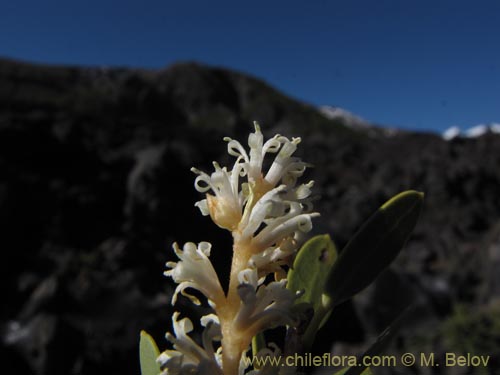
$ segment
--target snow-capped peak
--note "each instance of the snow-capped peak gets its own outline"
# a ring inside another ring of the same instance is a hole
[[[463,131],[457,126],[453,126],[445,130],[442,134],[442,138],[447,141],[451,140],[457,137],[472,138],[477,138],[487,133],[500,134],[500,123],[493,123],[488,125],[484,124],[479,124],[469,128]]]
[[[487,133],[489,129],[488,125],[483,124],[479,124],[468,129],[464,132],[466,138],[476,138],[481,136]]]

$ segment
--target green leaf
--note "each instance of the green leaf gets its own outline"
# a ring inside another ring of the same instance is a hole
[[[412,191],[406,191],[395,196],[380,207],[360,229],[342,250],[328,277],[325,289],[332,300],[333,305],[337,305],[350,298],[370,284],[395,258],[404,245],[416,224],[423,205],[423,193]]]
[[[409,317],[411,312],[411,308],[408,308],[400,314],[378,337],[376,341],[358,358],[358,363],[362,363],[361,358],[366,357],[372,358],[381,354],[383,350],[385,350],[390,342],[398,331],[399,331],[403,324]],[[370,369],[362,366],[356,366],[358,367],[353,367],[346,370],[345,375],[365,375],[365,371]]]
[[[140,346],[139,344],[140,359],[141,375],[157,375],[161,372],[160,367],[156,360],[160,354],[159,350],[153,338],[149,334],[144,331],[141,331],[140,336]]]
[[[399,315],[384,331],[380,334],[375,342],[364,352],[363,356],[368,356],[372,357],[380,354],[384,350],[385,350],[390,342],[398,331],[399,331],[403,324],[409,317],[411,310],[412,309],[408,308]]]
[[[340,370],[333,374],[334,375],[343,375],[351,368],[347,367],[345,368],[344,368]]]
[[[321,303],[321,298],[326,279],[331,267],[334,263],[337,257],[337,252],[329,234],[316,236],[307,241],[298,252],[292,268],[288,273],[288,281],[287,285],[290,290],[297,291],[303,290],[304,292],[297,300],[297,304],[303,302],[308,302],[315,306]]]
[[[334,244],[329,235],[319,235],[312,238],[304,244],[298,253],[292,268],[288,273],[288,280],[287,287],[294,292],[303,291],[303,294],[296,300],[296,305],[305,304],[309,304],[313,309],[314,313],[303,335],[303,344],[306,349],[311,346],[317,331],[325,321],[331,310],[329,307],[329,297],[324,294],[325,283],[332,266],[335,262],[337,258],[337,252]]]

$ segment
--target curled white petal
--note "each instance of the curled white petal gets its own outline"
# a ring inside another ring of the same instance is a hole
[[[278,243],[283,239],[297,232],[308,233],[312,228],[311,218],[319,216],[318,212],[309,214],[299,214],[289,218],[284,217],[279,219],[275,219],[272,223],[262,230],[253,240],[256,246],[264,248],[271,246],[273,244]]]
[[[246,151],[242,145],[238,141],[234,140],[229,137],[225,137],[223,140],[228,142],[228,154],[240,158],[240,157],[244,159],[247,163],[250,160]]]
[[[173,248],[180,261],[178,262],[168,262],[167,265],[171,270],[166,271],[164,275],[172,277],[175,282],[179,284],[176,289],[172,298],[172,304],[175,304],[179,292],[192,300],[196,304],[200,303],[196,297],[189,295],[183,291],[188,287],[196,289],[203,293],[208,300],[215,304],[223,300],[224,294],[217,275],[209,259],[211,244],[207,242],[201,242],[197,245],[193,243],[186,243],[181,251],[176,243]]]
[[[291,157],[296,150],[297,146],[300,142],[300,138],[295,138],[291,141],[284,137],[280,137],[280,140],[283,145],[280,150],[273,163],[269,169],[265,177],[266,181],[273,185],[277,184],[279,180],[292,170],[296,170],[301,171],[301,175],[303,173],[307,164],[300,162],[300,159]]]
[[[211,182],[210,176],[204,172],[201,171],[195,168],[191,168],[191,172],[198,174],[198,175],[195,180],[195,189],[200,192],[204,193],[214,188]]]
[[[281,146],[280,137],[282,136],[278,135],[277,135],[272,138],[266,141],[263,146],[262,149],[262,157],[263,157],[268,153],[277,153],[279,150]]]
[[[198,207],[203,216],[207,216],[210,215],[210,214],[207,201],[206,198],[195,203],[195,207]]]
[[[244,227],[244,229],[242,232],[242,236],[247,237],[253,235],[261,225],[268,216],[270,216],[273,204],[276,206],[277,202],[273,200],[278,196],[279,193],[283,191],[286,187],[283,185],[269,191],[262,196],[253,207],[248,217],[248,221]]]
[[[166,350],[156,359],[160,366],[163,375],[180,374],[201,374],[208,373],[218,375],[223,374],[218,361],[217,355],[214,351],[213,342],[220,340],[220,327],[213,320],[209,319],[202,335],[203,347],[194,342],[187,334],[193,330],[192,322],[187,318],[178,320],[179,312],[174,312],[172,319],[175,336],[168,332],[165,338],[173,344],[174,350]]]
[[[258,273],[255,268],[247,268],[239,272],[238,276],[238,280],[240,284],[244,284],[252,286],[254,290],[265,281],[265,277],[259,277]]]

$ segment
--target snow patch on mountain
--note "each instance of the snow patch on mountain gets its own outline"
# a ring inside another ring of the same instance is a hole
[[[444,131],[442,134],[442,138],[447,141],[448,141],[457,137],[461,134],[461,131],[459,127],[457,126],[452,126]]]
[[[342,108],[325,105],[320,107],[319,106],[319,111],[327,118],[333,120],[340,120],[347,126],[355,128],[368,128],[372,125],[369,122],[358,116]]]
[[[346,126],[359,131],[363,131],[364,133],[374,137],[392,137],[402,132],[400,129],[388,127],[379,126],[364,119],[342,108],[325,105],[319,107],[318,110],[322,115],[331,120],[336,120],[341,122]]]
[[[442,138],[447,141],[451,140],[458,137],[469,138],[478,138],[487,133],[500,134],[500,123],[493,123],[488,125],[484,124],[479,124],[469,128],[463,131],[457,126],[453,126],[445,130],[442,134]]]

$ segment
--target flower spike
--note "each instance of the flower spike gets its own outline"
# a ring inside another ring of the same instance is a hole
[[[292,308],[298,295],[286,288],[286,266],[289,266],[306,233],[312,229],[312,219],[320,215],[312,211],[312,181],[304,184],[296,183],[310,165],[293,156],[301,140],[277,135],[265,141],[259,125],[255,122],[255,131],[248,136],[248,150],[239,142],[226,136],[228,154],[236,158],[232,167],[224,167],[214,162],[214,170],[210,175],[195,168],[190,169],[196,174],[195,189],[206,196],[195,204],[204,216],[209,216],[216,225],[231,232],[234,240],[232,262],[228,291],[224,293],[214,268],[209,259],[211,246],[209,242],[186,243],[182,250],[174,243],[174,250],[180,261],[167,263],[166,275],[173,278],[178,285],[172,297],[173,305],[180,293],[196,304],[201,304],[198,298],[186,292],[187,287],[196,289],[206,297],[214,312],[201,318],[201,324],[204,328],[200,345],[192,340],[187,334],[193,330],[193,323],[187,318],[179,319],[179,312],[173,315],[174,334],[166,333],[174,349],[163,352],[158,359],[163,375],[171,374],[264,375],[273,369],[267,367],[246,369],[246,354],[252,337],[263,330],[282,325],[295,325],[298,321]],[[275,356],[281,354],[277,348],[264,350],[261,355]],[[274,273],[274,281],[266,283],[267,275]],[[266,171],[263,165],[271,165]]]

